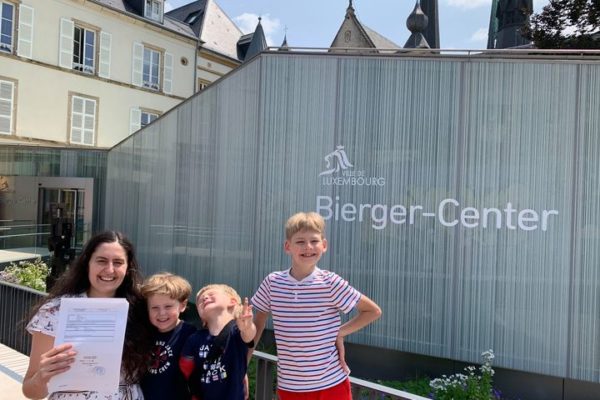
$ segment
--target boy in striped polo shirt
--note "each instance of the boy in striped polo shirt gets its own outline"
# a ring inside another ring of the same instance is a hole
[[[291,259],[291,268],[285,271],[273,272],[264,279],[251,301],[254,307],[256,331],[255,344],[260,340],[269,313],[272,313],[278,358],[278,394],[280,400],[352,400],[348,376],[349,371],[345,363],[343,354],[339,355],[338,348],[343,350],[343,338],[369,324],[381,316],[381,310],[374,302],[356,290],[337,274],[317,268],[317,263],[327,248],[325,236],[325,223],[322,217],[314,212],[296,214],[289,218],[285,227],[286,238],[284,249]],[[349,313],[354,307],[359,313],[341,326],[340,312]]]

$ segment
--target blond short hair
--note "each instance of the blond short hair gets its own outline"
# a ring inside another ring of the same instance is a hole
[[[205,286],[199,290],[196,296],[196,301],[198,304],[198,300],[203,293],[209,290],[221,290],[231,297],[231,298],[235,299],[237,305],[241,305],[241,298],[234,288],[224,284],[210,284]]]
[[[286,222],[285,229],[286,239],[290,240],[293,235],[301,231],[308,230],[320,233],[323,238],[325,237],[325,222],[322,216],[315,212],[300,212],[291,216]]]
[[[187,301],[191,293],[192,288],[190,284],[187,280],[180,276],[164,272],[166,273],[158,273],[151,276],[145,280],[141,288],[141,294],[146,299],[153,295],[166,295],[181,302]]]

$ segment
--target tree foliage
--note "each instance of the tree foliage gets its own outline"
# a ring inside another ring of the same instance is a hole
[[[524,27],[523,35],[531,40],[538,49],[600,49],[600,0],[550,0],[549,4],[545,6],[539,14],[533,14],[530,18],[529,24]]]

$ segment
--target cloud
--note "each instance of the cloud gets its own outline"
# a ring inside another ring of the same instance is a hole
[[[491,0],[447,0],[448,5],[454,7],[465,9],[471,9],[486,6],[491,6]]]
[[[486,42],[488,38],[488,29],[486,28],[480,28],[471,35],[470,40],[470,41],[477,42]]]
[[[169,2],[171,1],[166,1],[164,5],[164,11],[165,13],[170,11],[174,9],[174,6]]]
[[[281,25],[279,19],[273,18],[268,14],[263,14],[261,22],[267,43],[270,46],[275,46],[272,35],[279,30]],[[254,32],[258,22],[259,15],[251,13],[244,13],[234,18],[234,20],[240,29],[244,34]]]

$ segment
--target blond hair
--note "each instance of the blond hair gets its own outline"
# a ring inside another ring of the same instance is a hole
[[[192,289],[190,284],[187,280],[180,276],[164,272],[166,273],[158,273],[151,276],[145,280],[141,288],[141,294],[146,299],[153,295],[166,295],[171,298],[183,302],[189,298]]]
[[[308,230],[318,232],[324,239],[325,235],[325,222],[322,216],[315,212],[300,212],[291,216],[287,221],[285,225],[286,240],[290,240],[293,235],[301,231]]]
[[[223,284],[209,284],[200,289],[197,293],[196,298],[197,304],[201,295],[205,292],[209,290],[221,290],[224,292],[236,301],[236,305],[241,305],[241,298],[237,292],[231,287],[227,285]]]

